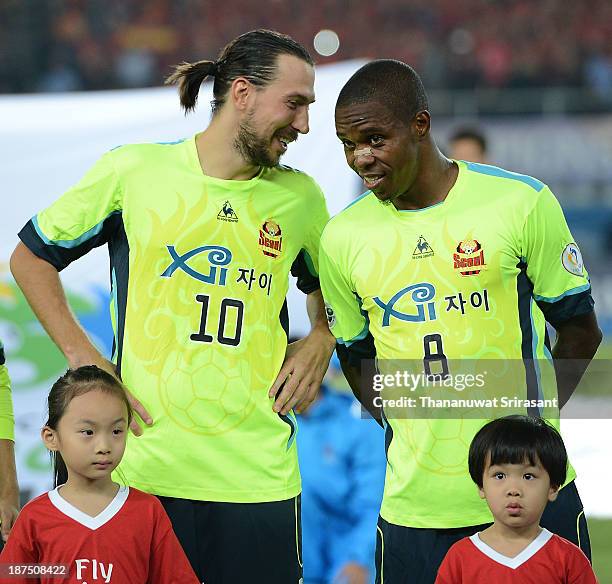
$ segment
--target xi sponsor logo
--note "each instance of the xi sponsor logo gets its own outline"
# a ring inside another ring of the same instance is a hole
[[[182,271],[198,281],[222,286],[226,285],[227,270],[226,266],[232,261],[232,252],[228,249],[222,246],[208,245],[201,246],[191,250],[181,255],[178,253],[173,245],[166,245],[167,249],[173,261],[164,271],[160,277],[170,278],[178,270]],[[202,273],[190,266],[187,261],[201,254],[206,254],[209,266],[208,273]]]
[[[436,314],[434,302],[436,289],[432,284],[426,282],[422,282],[405,287],[392,296],[388,302],[384,302],[379,296],[373,298],[374,302],[383,310],[382,323],[383,327],[389,326],[392,317],[402,321],[413,322],[423,322],[436,320]],[[415,312],[411,313],[402,312],[394,308],[396,303],[409,293],[411,294],[411,299],[414,304]]]

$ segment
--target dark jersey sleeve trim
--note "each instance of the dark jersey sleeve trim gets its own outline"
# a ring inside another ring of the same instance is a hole
[[[594,310],[594,303],[590,289],[576,294],[568,295],[554,302],[547,302],[543,300],[537,300],[537,304],[542,311],[547,321],[554,327],[556,327],[571,318],[589,313]]]
[[[28,221],[18,235],[21,240],[35,255],[53,265],[58,272],[62,270],[74,261],[87,253],[92,249],[108,242],[122,220],[121,212],[113,212],[103,221],[101,229],[97,230],[91,237],[72,247],[65,247],[51,243],[46,243],[37,232],[33,220]]]
[[[349,363],[351,366],[360,367],[362,360],[370,360],[376,358],[376,351],[373,337],[369,331],[363,339],[354,342],[347,346],[342,343],[337,343],[336,348],[339,357]]]
[[[297,278],[296,286],[304,293],[309,294],[319,289],[320,289],[319,278],[315,275],[313,275],[308,265],[309,261],[305,251],[301,250],[294,261],[291,268],[291,274]]]

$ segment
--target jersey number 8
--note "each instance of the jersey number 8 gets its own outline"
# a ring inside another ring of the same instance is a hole
[[[443,349],[442,338],[440,334],[436,333],[434,334],[425,335],[423,339],[424,351],[424,356],[423,361],[425,373],[427,377],[433,377],[441,379],[444,379],[448,377],[449,373],[448,361]],[[432,364],[438,362],[441,364],[435,369],[442,369],[432,372]],[[434,347],[434,352],[432,352],[432,344]]]

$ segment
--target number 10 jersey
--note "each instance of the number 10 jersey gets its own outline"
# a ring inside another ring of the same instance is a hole
[[[201,170],[194,138],[176,143],[127,145],[106,153],[77,185],[30,221],[19,236],[34,253],[60,270],[97,245],[109,245],[112,288],[111,313],[115,336],[114,357],[127,388],[143,403],[155,422],[141,437],[129,436],[125,455],[116,477],[144,491],[168,497],[230,502],[259,502],[289,499],[301,490],[294,440],[297,428],[295,417],[274,414],[268,392],[283,362],[286,346],[288,273],[292,270],[305,294],[318,289],[317,263],[320,234],[328,217],[324,197],[313,179],[300,172],[283,166],[265,169],[249,181],[230,181],[205,176]]]

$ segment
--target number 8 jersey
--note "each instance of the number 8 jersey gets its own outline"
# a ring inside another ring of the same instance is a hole
[[[117,477],[142,490],[159,495],[209,501],[258,502],[288,499],[299,493],[300,483],[295,444],[296,417],[275,415],[268,392],[284,360],[288,322],[285,300],[290,269],[305,294],[318,289],[317,263],[320,234],[328,218],[324,197],[315,182],[305,174],[283,166],[265,169],[249,181],[230,181],[205,176],[201,170],[194,138],[176,143],[125,145],[105,154],[77,185],[29,222],[19,234],[31,251],[60,270],[96,246],[109,244],[112,287],[111,314],[115,335],[114,357],[127,388],[143,403],[155,422],[140,438],[130,437]]]
[[[422,370],[452,375],[458,363],[468,370],[477,362],[513,364],[514,394],[526,398],[556,398],[556,387],[545,320],[554,326],[569,318],[593,311],[589,279],[558,203],[548,188],[538,180],[487,165],[459,162],[458,179],[443,202],[421,210],[401,211],[380,201],[369,191],[329,222],[322,236],[320,258],[321,284],[331,331],[356,357],[376,357],[380,366],[403,359],[422,364]],[[483,422],[471,416],[401,415],[396,408],[387,418],[387,472],[381,516],[390,523],[417,528],[449,528],[482,524],[493,519],[468,475],[467,457],[470,441]],[[518,409],[514,413],[539,414],[537,408]],[[567,480],[576,476],[571,468]],[[449,389],[450,397],[461,397]],[[416,395],[406,388],[407,397]]]

